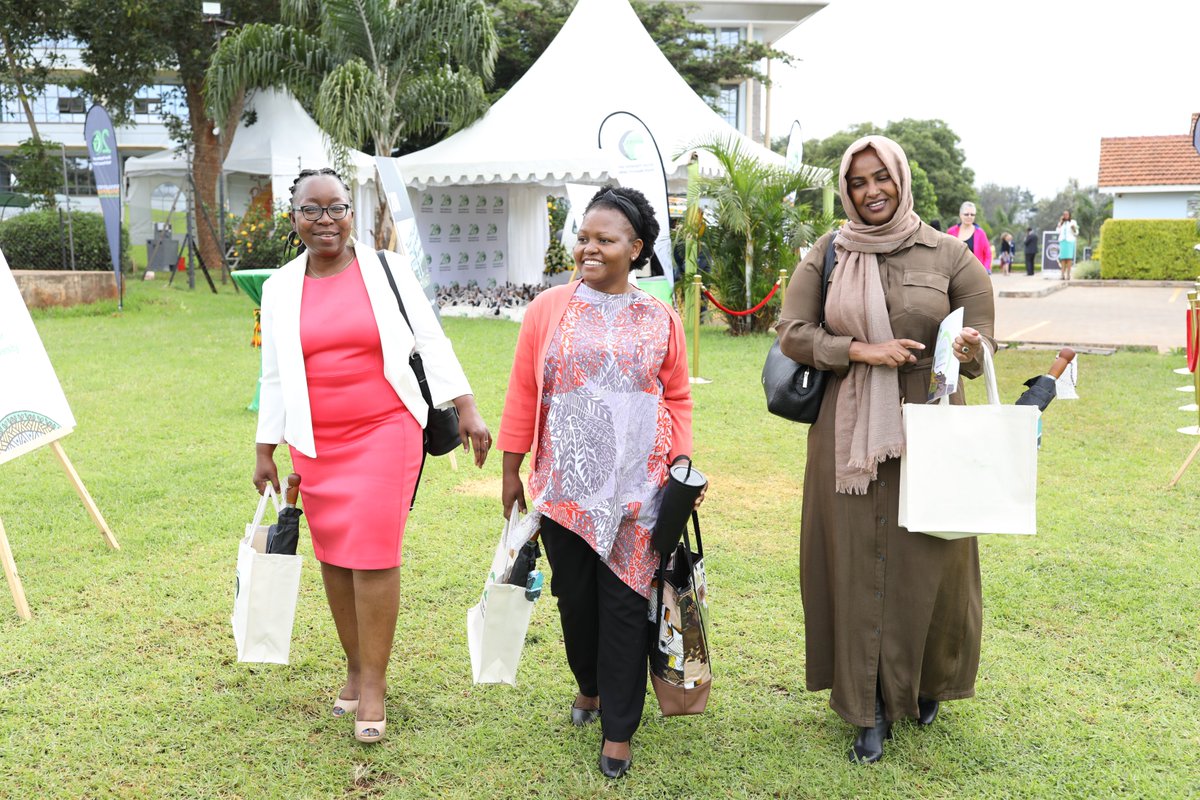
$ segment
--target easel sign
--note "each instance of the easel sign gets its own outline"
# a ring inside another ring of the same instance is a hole
[[[74,430],[75,421],[66,398],[19,291],[4,254],[0,250],[0,375],[20,378],[0,381],[0,465],[45,445],[50,446],[110,547],[118,549],[118,544],[58,441]],[[19,615],[27,621],[31,616],[2,521],[0,521],[0,558]]]

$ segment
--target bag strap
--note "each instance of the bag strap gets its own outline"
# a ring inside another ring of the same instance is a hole
[[[279,498],[276,494],[270,482],[268,481],[258,503],[256,512],[253,519],[252,526],[257,527],[262,524],[263,518],[265,514],[268,501],[273,500],[277,515],[282,507]]]
[[[834,235],[830,240],[824,254],[823,269],[823,278],[821,284],[820,325],[824,329],[825,319],[825,305],[827,286],[833,271],[836,265],[836,254],[834,245],[836,238],[836,231]]]
[[[414,348],[414,352],[410,356],[410,367],[417,379],[419,388],[429,410],[433,410],[432,397],[424,372],[423,365],[420,355]],[[382,250],[377,250],[376,254],[382,266],[401,313],[410,330],[413,334],[415,344],[415,333],[407,314],[397,286]],[[415,506],[415,502],[427,455],[423,437],[422,456],[410,506],[410,512]]]

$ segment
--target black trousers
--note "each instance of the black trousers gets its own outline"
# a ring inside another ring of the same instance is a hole
[[[1034,265],[1035,253],[1026,252],[1025,255],[1026,273],[1030,276],[1034,275]]]
[[[628,742],[640,725],[645,700],[648,664],[648,601],[621,581],[581,537],[545,516],[541,523],[541,538],[552,569],[551,592],[557,599],[568,661],[581,693],[586,696],[599,696],[603,737],[614,742]]]

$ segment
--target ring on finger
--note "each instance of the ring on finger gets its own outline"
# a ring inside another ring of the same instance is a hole
[[[961,352],[967,355],[970,351],[970,347],[964,344],[961,348]]]

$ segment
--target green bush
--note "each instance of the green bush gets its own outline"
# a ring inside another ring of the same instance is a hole
[[[1084,280],[1099,279],[1101,276],[1101,269],[1099,260],[1092,259],[1076,263],[1072,270],[1072,278],[1078,280]]]
[[[240,220],[232,214],[228,216],[226,226],[226,239],[230,247],[230,255],[238,260],[237,269],[268,268],[277,268],[290,261],[295,254],[287,248],[287,239],[292,227],[286,212],[281,206],[272,214],[259,205],[253,203]]]
[[[1108,219],[1102,226],[1100,236],[1101,276],[1105,279],[1180,280],[1193,280],[1200,272],[1200,263],[1192,247],[1200,240],[1195,220],[1164,220]]]
[[[69,248],[71,239],[74,243],[75,269],[85,271],[100,271],[113,269],[102,215],[96,212],[71,212],[72,230],[71,237],[67,236],[65,212],[60,228],[59,212],[50,210],[26,212],[0,222],[0,245],[10,266],[15,269],[37,269],[52,270],[71,269],[70,252],[66,254],[64,266],[63,248]],[[130,264],[128,231],[123,226],[121,230],[121,245],[125,267]]]

